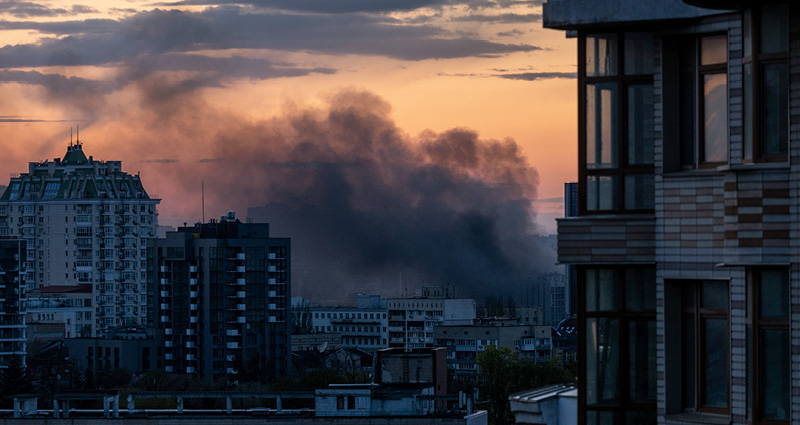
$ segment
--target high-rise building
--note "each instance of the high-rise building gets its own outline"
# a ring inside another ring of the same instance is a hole
[[[13,175],[0,200],[0,236],[15,236],[26,242],[25,284],[28,290],[53,285],[91,284],[96,302],[94,336],[116,326],[144,324],[147,313],[144,282],[146,240],[154,235],[157,224],[156,206],[160,200],[151,198],[143,187],[140,176],[123,172],[121,161],[99,161],[85,155],[81,142],[69,146],[65,157],[43,162],[31,162],[27,173]]]
[[[166,372],[195,374],[208,381],[226,378],[233,380],[247,368],[258,366],[265,373],[283,374],[289,370],[291,349],[290,334],[290,240],[286,238],[270,238],[267,223],[242,223],[230,213],[218,222],[199,223],[192,227],[179,227],[176,232],[167,232],[166,238],[152,240],[148,249],[150,272],[148,279],[148,296],[153,307],[150,318],[153,326],[163,329],[165,336],[164,359]]]
[[[0,368],[4,368],[8,364],[10,357],[16,355],[21,357],[24,364],[26,355],[26,331],[24,305],[21,301],[24,294],[23,278],[24,274],[24,257],[26,250],[25,241],[14,238],[0,237],[0,296],[3,300],[0,304]]]
[[[798,205],[800,182],[800,86],[797,79],[800,56],[800,3],[785,1],[681,0],[549,0],[544,6],[544,25],[574,33],[578,48],[578,216],[558,219],[559,261],[578,266],[578,424],[779,424],[800,423],[800,297],[800,211]]]

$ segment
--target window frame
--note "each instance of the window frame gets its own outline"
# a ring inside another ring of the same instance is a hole
[[[625,73],[625,36],[629,33],[648,33],[646,29],[631,28],[624,31],[580,31],[578,35],[578,145],[578,172],[579,176],[578,193],[579,200],[578,205],[579,215],[606,214],[613,213],[636,214],[653,212],[655,208],[639,209],[625,209],[625,177],[631,175],[655,175],[655,161],[650,164],[630,164],[628,156],[629,146],[629,139],[627,122],[628,102],[628,88],[637,85],[653,85],[655,69],[652,74],[636,74],[630,75]],[[587,164],[588,154],[587,95],[589,85],[611,83],[616,84],[617,91],[615,101],[617,105],[617,117],[613,124],[617,127],[616,149],[616,167],[588,169]],[[586,36],[612,34],[616,35],[616,74],[604,76],[586,76],[587,47]],[[610,209],[589,209],[587,199],[588,178],[592,176],[617,178],[613,188],[616,192],[616,205]]]
[[[681,291],[680,298],[681,338],[683,338],[685,330],[684,318],[688,314],[694,315],[694,333],[694,353],[688,353],[694,356],[694,401],[694,407],[684,405],[686,394],[681,395],[683,410],[719,414],[729,414],[731,407],[731,353],[730,338],[728,338],[726,385],[726,400],[727,406],[723,408],[704,404],[706,400],[705,387],[705,375],[703,371],[705,366],[706,354],[705,346],[706,338],[703,325],[704,320],[709,318],[716,319],[725,318],[727,325],[725,334],[730,335],[731,326],[730,307],[730,282],[726,280],[682,280],[678,282]],[[725,282],[728,305],[726,309],[705,308],[702,304],[702,284],[709,281],[720,282]],[[684,296],[683,291],[692,285],[693,299],[693,306],[684,306]],[[683,374],[686,369],[686,365],[681,364],[681,392],[686,388]],[[686,347],[681,347],[681,352],[686,354]]]
[[[763,354],[762,333],[766,330],[776,330],[787,331],[789,340],[787,345],[791,346],[791,311],[788,311],[786,316],[781,318],[761,318],[761,295],[762,271],[779,271],[787,273],[787,288],[791,295],[791,271],[785,267],[756,267],[747,269],[747,312],[745,321],[747,328],[747,351],[748,355],[747,364],[747,416],[750,422],[755,425],[788,425],[790,420],[768,419],[762,418],[762,405],[764,394],[762,386],[765,374],[761,358]],[[791,348],[788,354],[790,360],[789,375],[791,377]],[[791,397],[789,407],[789,417],[791,417]],[[792,386],[790,377],[790,392]]]
[[[743,88],[744,94],[745,72],[745,67],[750,65],[751,69],[750,81],[751,97],[749,104],[743,97],[744,114],[748,114],[743,119],[743,163],[789,162],[789,150],[791,143],[790,131],[791,127],[791,97],[787,95],[786,112],[787,125],[786,129],[786,153],[764,153],[764,128],[761,121],[764,115],[763,86],[764,65],[786,65],[788,74],[791,74],[790,63],[790,35],[788,30],[786,36],[787,51],[775,53],[761,53],[761,20],[762,12],[761,7],[752,7],[742,13],[742,23],[743,31],[746,31],[745,20],[749,18],[750,36],[750,55],[745,56],[746,46],[743,45],[742,70]],[[747,137],[746,127],[748,119],[752,127],[750,131],[752,135],[751,152],[746,152]],[[777,2],[772,5],[785,5],[790,13],[791,9],[787,2]],[[789,88],[791,85],[791,77],[789,76]],[[743,37],[743,44],[746,43],[746,37]]]
[[[629,372],[632,363],[629,357],[630,339],[629,325],[634,321],[651,321],[656,325],[656,305],[650,310],[628,310],[626,306],[626,281],[625,274],[627,270],[652,270],[653,285],[655,288],[656,270],[653,265],[607,265],[577,265],[578,305],[577,319],[578,337],[577,358],[582,360],[577,362],[579,390],[578,395],[578,424],[587,424],[588,412],[610,412],[618,417],[616,422],[624,421],[625,412],[642,412],[651,411],[656,414],[657,400],[650,402],[635,402],[630,400]],[[587,405],[587,349],[586,338],[588,334],[586,324],[588,319],[608,319],[617,321],[618,340],[617,345],[619,351],[616,378],[617,401],[615,405]],[[616,275],[615,288],[615,310],[601,310],[587,311],[586,298],[587,283],[586,274],[587,270],[613,270]]]

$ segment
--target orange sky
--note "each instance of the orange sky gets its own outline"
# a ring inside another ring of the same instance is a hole
[[[563,32],[542,29],[540,1],[359,0],[339,4],[325,0],[270,0],[257,2],[197,1],[157,4],[133,1],[33,2],[0,4],[0,68],[0,127],[7,152],[0,173],[25,172],[27,162],[64,155],[71,125],[81,125],[81,140],[94,158],[120,160],[127,172],[141,171],[146,189],[163,198],[159,218],[165,225],[199,220],[198,193],[189,193],[193,183],[173,184],[170,179],[214,179],[204,173],[205,159],[225,158],[230,136],[242,140],[262,140],[264,132],[279,128],[281,119],[297,119],[291,111],[325,110],[342,90],[369,91],[390,105],[389,118],[415,144],[426,131],[441,133],[456,127],[475,130],[482,141],[513,139],[539,174],[538,200],[563,197],[563,182],[576,180],[576,120],[575,39],[566,39]],[[561,201],[536,202],[541,233],[554,233],[553,217],[562,215]],[[206,193],[216,207],[223,209],[225,193]],[[190,159],[198,163],[188,168],[169,168]]]

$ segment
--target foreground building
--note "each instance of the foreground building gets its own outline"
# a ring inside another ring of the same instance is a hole
[[[78,142],[69,146],[64,157],[42,162],[31,162],[27,173],[12,176],[7,188],[0,198],[0,236],[15,236],[26,242],[25,282],[28,290],[53,285],[91,284],[96,302],[94,337],[115,326],[144,324],[147,316],[145,293],[145,251],[147,238],[154,237],[157,226],[156,206],[161,200],[151,198],[143,187],[140,176],[123,172],[121,161],[98,161],[84,155],[82,143]]]
[[[800,384],[795,378],[800,372],[800,320],[790,320],[800,312],[799,226],[798,193],[800,186],[800,85],[794,83],[800,61],[800,6],[796,2],[697,0],[549,0],[544,7],[544,26],[567,30],[578,39],[579,151],[578,216],[558,220],[560,262],[578,266],[579,424],[674,424],[681,423],[784,424],[800,422]]]
[[[232,212],[218,222],[199,223],[192,227],[181,227],[175,232],[168,232],[166,239],[152,239],[149,246],[150,269],[148,294],[152,306],[151,325],[164,330],[164,370],[168,372],[195,374],[210,382],[223,378],[235,380],[235,375],[245,372],[245,365],[280,375],[290,370],[291,341],[288,322],[290,305],[290,242],[288,238],[270,238],[268,224],[242,224]]]

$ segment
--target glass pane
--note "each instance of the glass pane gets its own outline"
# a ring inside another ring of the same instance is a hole
[[[616,425],[615,412],[605,411],[596,411],[588,410],[586,413],[586,425]]]
[[[760,297],[760,317],[765,318],[789,318],[790,287],[789,280],[789,274],[787,270],[765,270],[760,273],[761,277],[759,297]]]
[[[625,425],[656,425],[657,423],[656,410],[651,410],[649,411],[630,411],[626,412],[626,416]]]
[[[762,142],[764,154],[783,154],[787,153],[789,128],[788,123],[789,68],[787,63],[779,63],[777,64],[764,64],[762,74],[763,79],[762,84],[763,90],[762,97],[763,101],[761,118],[762,120],[763,138]]]
[[[789,37],[789,14],[788,5],[774,5],[762,6],[761,10],[760,43],[761,53],[779,53],[788,51]]]
[[[701,38],[701,65],[709,65],[725,63],[727,62],[727,36],[723,34],[721,35],[707,36]]]
[[[717,318],[704,318],[703,323],[703,346],[704,352],[702,368],[704,396],[703,406],[727,408],[728,404],[728,353],[729,337],[727,325],[727,319]]]
[[[602,83],[600,84],[587,84],[586,125],[586,160],[588,169],[617,168],[618,120],[618,87],[616,83]]]
[[[649,84],[645,85],[634,85],[628,86],[627,97],[628,158],[627,160],[629,164],[653,164],[654,136],[654,109],[653,86]]]
[[[721,309],[728,310],[728,284],[724,281],[702,281],[701,305],[703,308],[714,309]]]
[[[763,374],[761,393],[762,418],[769,419],[788,420],[790,404],[790,381],[791,377],[790,364],[789,330],[763,330],[762,366]]]
[[[692,314],[684,314],[682,318],[682,348],[681,352],[682,360],[682,387],[683,407],[688,408],[692,408],[696,407],[696,385],[696,362],[696,327],[695,316]]]
[[[753,106],[752,108],[753,96],[752,67],[751,63],[743,64],[743,113],[744,111],[743,121],[744,153],[743,151],[744,159],[748,160],[753,158]]]
[[[634,269],[626,269],[625,274],[625,308],[629,311],[654,311],[656,306],[655,299],[655,270],[651,268],[638,268]]]
[[[698,114],[698,92],[696,61],[696,40],[687,38],[680,41],[680,64],[679,80],[680,110],[680,156],[682,169],[693,169],[696,164],[697,156],[696,152],[697,128],[700,123],[696,123]]]
[[[753,38],[752,29],[752,10],[748,8],[743,14],[743,55],[745,58],[752,55],[752,42]]]
[[[653,38],[651,33],[626,33],[624,36],[624,71],[626,75],[643,74],[653,74]]]
[[[625,176],[625,209],[631,210],[650,209],[654,208],[654,174],[644,173],[646,174],[630,174]]]
[[[585,294],[586,304],[586,311],[610,311],[619,309],[617,301],[618,297],[617,292],[618,272],[613,269],[587,269],[585,272],[586,286]]]
[[[587,176],[587,203],[586,208],[591,211],[598,210],[610,210],[617,209],[617,176]]]
[[[586,36],[586,75],[590,77],[595,76],[606,76],[617,75],[617,71],[618,55],[617,51],[618,43],[616,34],[594,34]]]
[[[703,105],[704,111],[704,151],[703,162],[727,162],[728,151],[727,84],[727,73],[705,75],[703,83],[704,93]]]
[[[629,362],[630,366],[629,375],[629,399],[633,402],[656,402],[656,336],[654,320],[631,320],[629,324]]]
[[[617,381],[619,362],[619,325],[618,320],[605,318],[589,318],[586,322],[586,399],[587,405],[613,405],[618,403]]]

